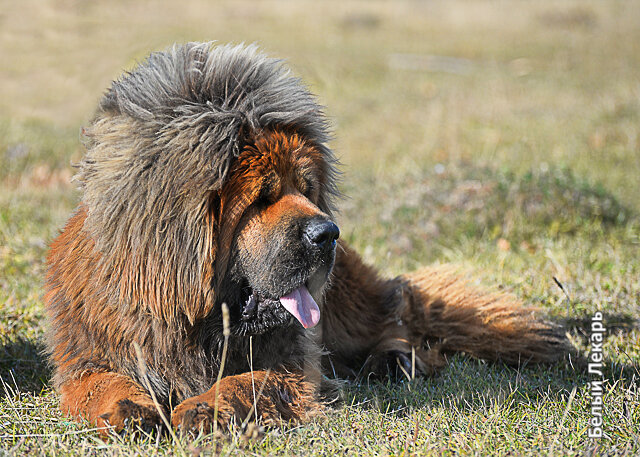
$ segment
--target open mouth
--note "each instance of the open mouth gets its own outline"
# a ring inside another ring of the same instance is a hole
[[[320,311],[318,306],[305,285],[303,285],[279,299],[282,306],[290,313],[302,324],[304,328],[312,328],[320,321]]]
[[[249,288],[245,289],[245,294],[246,298],[242,313],[242,319],[247,320],[252,319],[257,315],[262,313],[266,310],[275,307],[282,307],[298,320],[305,329],[314,327],[320,321],[320,311],[318,306],[305,285],[301,286],[282,296],[278,299],[264,297]]]

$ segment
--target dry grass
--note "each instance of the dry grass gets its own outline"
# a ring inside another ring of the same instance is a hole
[[[605,438],[597,443],[586,438],[589,377],[564,366],[511,369],[458,357],[440,376],[412,383],[359,385],[345,388],[345,404],[309,426],[269,432],[262,441],[247,441],[240,432],[221,444],[208,439],[182,445],[188,452],[270,454],[472,455],[637,454],[640,450],[640,407],[637,388],[640,359],[640,217],[640,2],[636,1],[379,1],[260,1],[146,1],[0,0],[0,375],[5,384],[0,393],[0,453],[60,455],[180,455],[181,447],[167,439],[98,441],[96,433],[59,416],[56,396],[48,386],[48,369],[39,354],[43,323],[41,289],[45,249],[78,200],[69,163],[81,157],[78,130],[89,118],[107,83],[151,51],[163,48],[176,41],[211,40],[258,43],[272,55],[284,57],[326,105],[335,127],[335,147],[344,162],[342,234],[370,260],[392,275],[431,262],[451,262],[473,272],[485,283],[498,285],[543,308],[571,331],[577,347],[586,352],[589,318],[595,310],[603,310],[609,330],[605,347],[608,383],[605,398]],[[570,299],[553,283],[554,276],[564,285]]]

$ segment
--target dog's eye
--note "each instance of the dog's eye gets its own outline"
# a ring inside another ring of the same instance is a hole
[[[311,180],[304,178],[300,177],[302,178],[298,178],[297,183],[298,191],[303,195],[308,198],[312,198],[311,197],[313,193],[313,183]]]
[[[306,182],[306,188],[304,192],[303,193],[305,196],[306,197],[312,200],[315,194],[315,188],[312,182]]]
[[[258,197],[255,202],[257,205],[266,206],[275,203],[277,195],[279,191],[279,184],[274,178],[270,177],[266,177],[262,184]]]
[[[311,180],[304,180],[302,188],[300,189],[302,194],[308,199],[315,203],[318,196],[318,192],[319,188],[317,183]]]
[[[268,206],[273,203],[273,199],[271,195],[267,193],[263,193],[261,192],[255,202],[255,205],[262,207]]]

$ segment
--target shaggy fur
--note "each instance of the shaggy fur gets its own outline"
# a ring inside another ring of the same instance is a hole
[[[523,361],[552,362],[566,351],[566,342],[557,328],[541,321],[511,297],[474,290],[453,274],[435,268],[392,279],[382,278],[343,242],[334,243],[338,230],[331,221],[335,192],[335,158],[327,143],[327,122],[313,96],[279,61],[265,57],[253,47],[188,44],[154,55],[114,84],[103,98],[93,123],[85,131],[87,151],[76,175],[84,194],[80,205],[50,249],[45,300],[49,319],[48,344],[63,412],[121,431],[129,424],[148,429],[161,424],[149,387],[174,425],[189,429],[225,427],[252,414],[266,424],[303,420],[323,408],[319,396],[323,371],[345,377],[401,371],[426,375],[443,366],[446,351],[463,351],[478,357],[516,363]],[[296,291],[312,296],[320,307],[321,323],[307,330],[309,319],[294,317],[279,304]],[[225,361],[222,303],[229,305],[230,330]]]

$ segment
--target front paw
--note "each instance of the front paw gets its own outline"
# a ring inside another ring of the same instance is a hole
[[[206,433],[216,428],[221,431],[228,431],[231,423],[242,424],[253,420],[264,426],[276,426],[281,424],[301,422],[322,409],[313,396],[313,386],[305,381],[301,375],[276,373],[255,372],[231,376],[224,378],[206,393],[185,400],[174,409],[171,420],[173,426],[186,432],[197,433],[201,429]]]
[[[133,433],[137,431],[142,431],[146,433],[159,432],[163,429],[163,424],[159,413],[154,407],[141,405],[129,399],[125,399],[119,401],[111,408],[106,412],[98,416],[98,426],[102,428],[100,432],[105,436],[111,432],[120,434]]]
[[[175,408],[171,416],[171,421],[174,428],[178,429],[184,433],[190,433],[197,434],[198,432],[209,433],[213,431],[216,421],[220,427],[220,421],[217,421],[215,410],[206,402],[196,402],[187,400]]]
[[[184,433],[188,433],[196,435],[200,432],[206,433],[210,433],[216,430],[226,432],[233,421],[241,421],[248,414],[250,405],[241,408],[237,404],[235,408],[227,402],[220,395],[218,403],[212,400],[210,396],[203,395],[203,396],[189,398],[177,406],[173,411],[171,415],[172,426]]]

